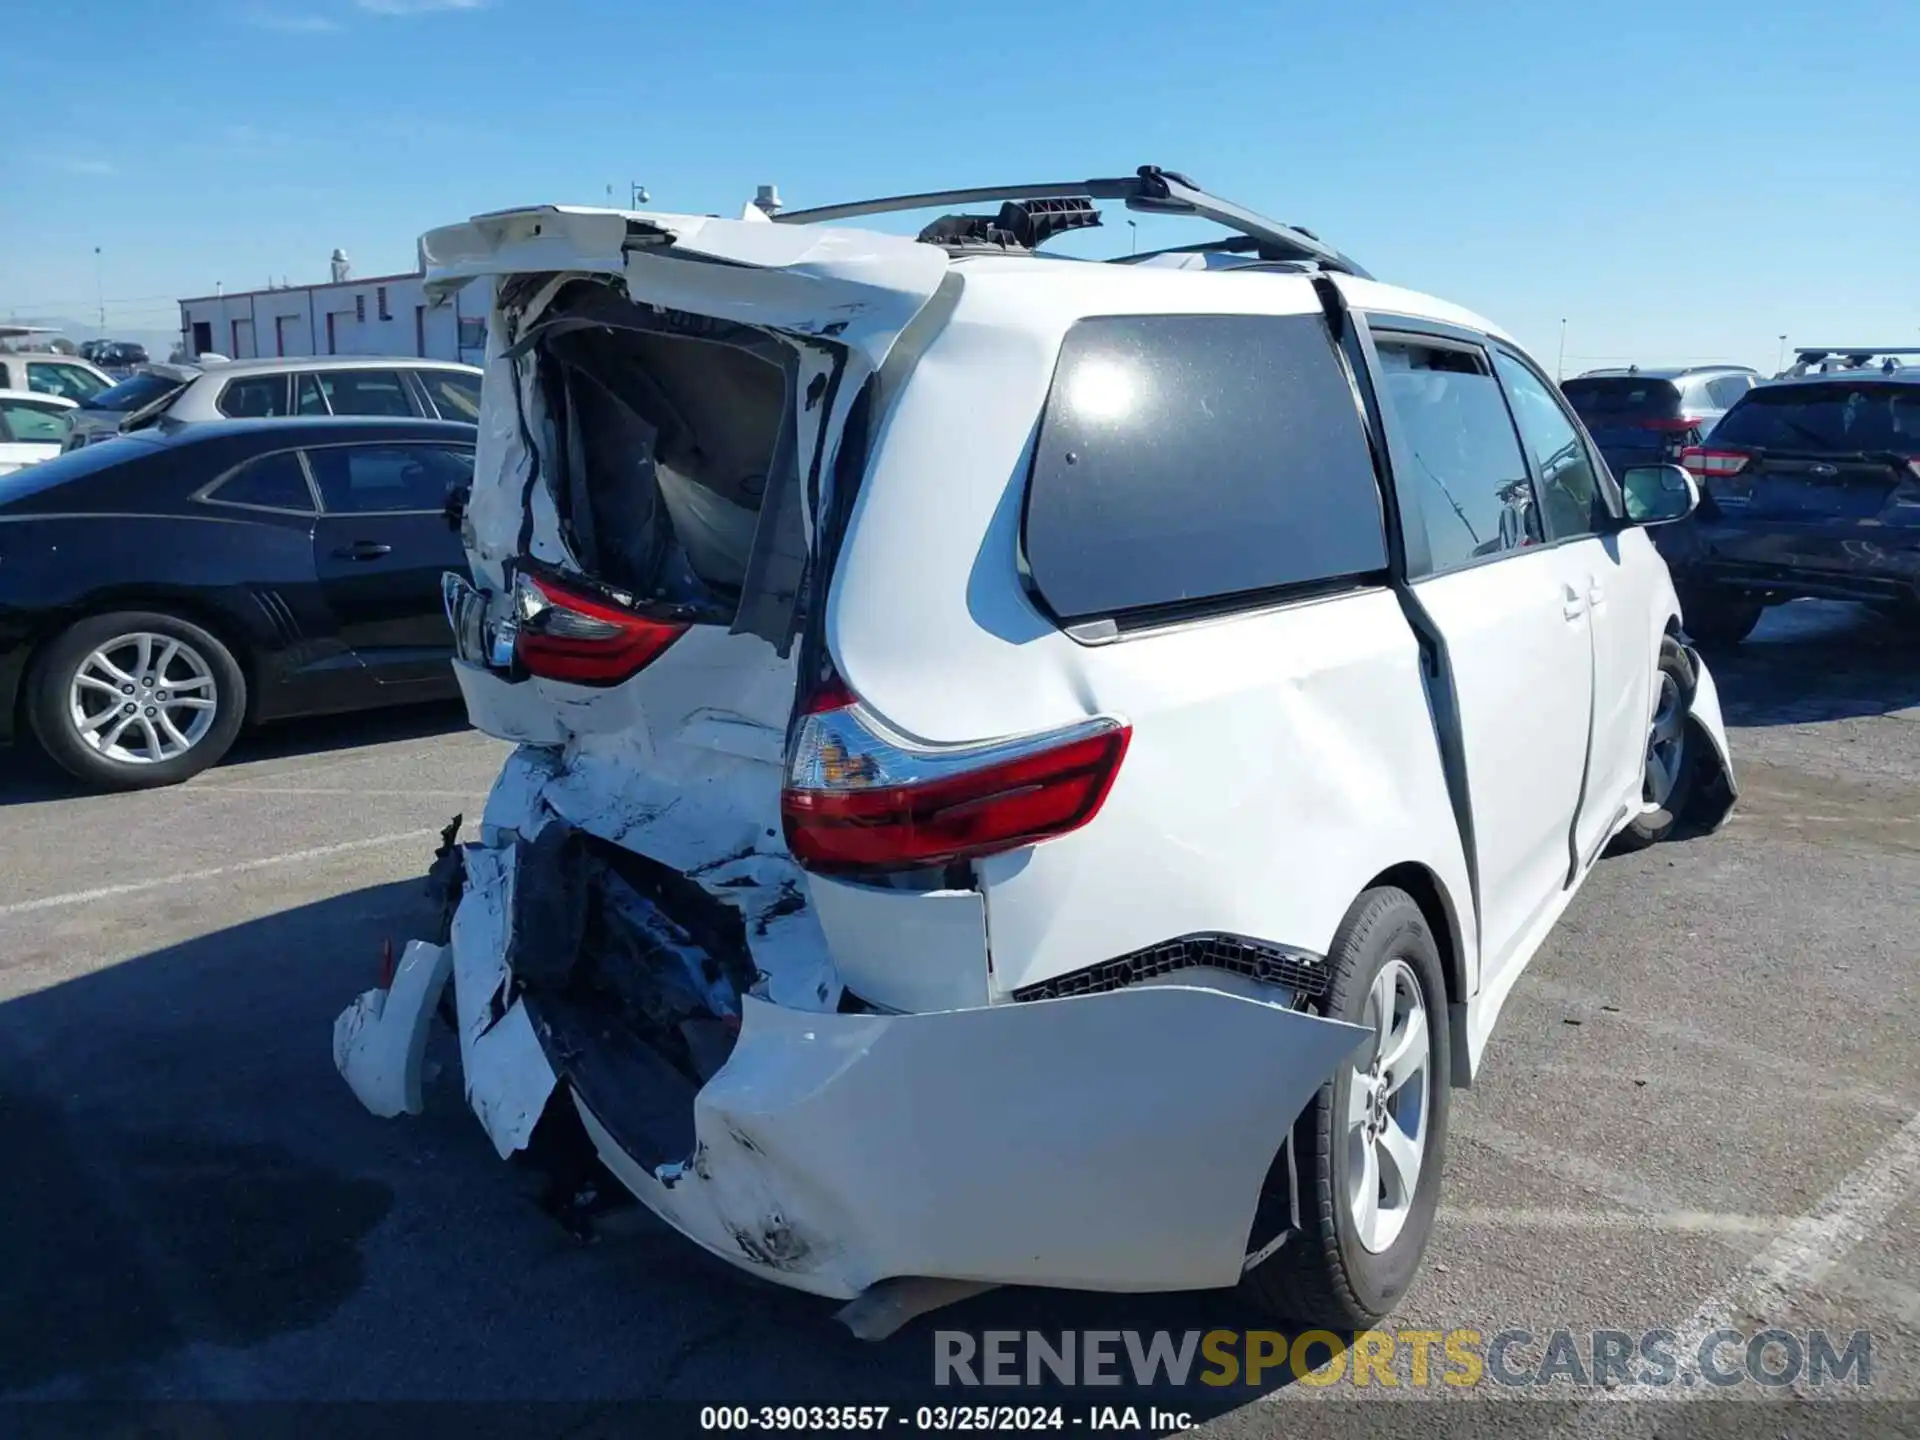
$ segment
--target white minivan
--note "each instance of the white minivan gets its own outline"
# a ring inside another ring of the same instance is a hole
[[[573,1183],[606,1172],[688,1238],[754,1274],[827,1297],[874,1299],[935,1281],[1141,1291],[1240,1286],[1283,1317],[1341,1328],[1373,1323],[1402,1298],[1429,1243],[1454,1087],[1470,1085],[1508,993],[1603,851],[1718,826],[1735,798],[1719,703],[1645,526],[1686,516],[1694,485],[1673,466],[1610,475],[1554,385],[1511,336],[1463,309],[1376,281],[1326,244],[1149,167],[1120,179],[936,194],[737,219],[549,207],[486,214],[421,240],[431,290],[482,282],[494,295],[476,477],[462,520],[474,580],[447,579],[461,684],[475,725],[515,743],[473,840],[436,862],[450,922],[336,1021],[335,1062],[376,1115],[419,1111],[424,1048],[449,978],[468,1101],[502,1158],[526,1151]],[[1099,262],[1048,253],[1054,237],[1097,224],[1103,203],[1218,222],[1220,242]],[[948,210],[912,239],[837,223],[914,208]]]

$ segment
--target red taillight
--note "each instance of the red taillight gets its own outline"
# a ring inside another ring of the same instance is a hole
[[[840,705],[806,713],[790,751],[781,809],[788,848],[801,865],[824,871],[885,871],[934,865],[996,853],[1067,834],[1092,820],[1105,802],[1129,743],[1130,726],[1108,717],[1081,722],[1049,734],[972,746],[921,748],[892,735],[850,698]]]
[[[638,674],[689,628],[685,623],[660,621],[633,613],[587,591],[523,572],[516,580],[515,657],[528,673],[539,678],[593,687],[615,686]]]
[[[1745,454],[1715,450],[1702,447],[1688,447],[1681,452],[1681,463],[1688,470],[1701,478],[1725,478],[1739,473],[1750,463],[1751,457]]]
[[[1686,432],[1697,428],[1705,422],[1699,417],[1682,417],[1680,418],[1648,418],[1639,422],[1642,429],[1666,432]]]

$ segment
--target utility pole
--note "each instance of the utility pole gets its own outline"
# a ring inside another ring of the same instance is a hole
[[[1560,329],[1559,352],[1556,367],[1556,383],[1564,378],[1564,362],[1568,319],[1563,317],[1560,322]]]

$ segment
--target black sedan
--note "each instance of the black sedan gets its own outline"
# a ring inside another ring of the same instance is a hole
[[[61,766],[97,788],[131,789],[176,783],[217,762],[245,724],[449,697],[457,692],[440,586],[442,572],[467,568],[453,515],[471,484],[475,430],[471,425],[427,420],[290,420],[203,424],[127,436],[0,476],[0,739],[12,739],[24,724]]]

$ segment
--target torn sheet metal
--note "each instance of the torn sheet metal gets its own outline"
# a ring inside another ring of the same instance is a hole
[[[696,1149],[685,1165],[648,1168],[635,1162],[615,1125],[576,1097],[588,1130],[608,1167],[675,1228],[732,1263],[809,1292],[849,1299],[884,1278],[915,1276],[1126,1291],[1218,1287],[1237,1282],[1263,1177],[1300,1107],[1369,1033],[1362,1028],[1211,990],[1172,986],[923,1015],[805,1014],[749,999],[734,1055],[695,1100]],[[1152,1057],[1152,1064],[1115,1065],[1115,1056]]]
[[[386,1118],[423,1112],[422,1079],[425,1046],[432,1016],[452,969],[451,948],[418,940],[409,943],[389,988],[364,992],[334,1021],[333,1061],[361,1103],[374,1115]]]

